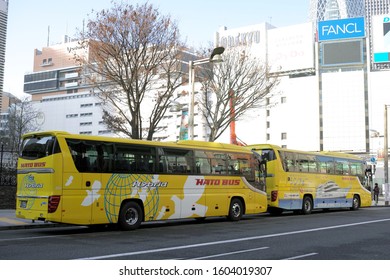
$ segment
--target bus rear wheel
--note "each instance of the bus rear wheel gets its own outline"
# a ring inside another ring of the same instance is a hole
[[[119,215],[118,219],[118,223],[121,229],[124,230],[134,230],[138,228],[139,228],[140,224],[141,224],[143,215],[143,211],[141,207],[137,202],[133,201],[126,201],[122,206]]]
[[[236,198],[233,198],[231,201],[229,209],[228,218],[229,220],[233,221],[237,221],[241,219],[243,214],[244,208],[243,210],[243,205],[241,200]]]
[[[302,208],[301,213],[305,215],[311,213],[313,208],[313,201],[311,197],[309,196],[305,196],[303,200]]]

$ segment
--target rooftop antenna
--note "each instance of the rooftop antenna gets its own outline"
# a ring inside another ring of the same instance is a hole
[[[47,41],[47,47],[49,47],[49,43],[50,33],[50,26],[48,26],[48,30]]]

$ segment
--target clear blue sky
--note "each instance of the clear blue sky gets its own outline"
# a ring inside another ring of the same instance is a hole
[[[76,28],[82,28],[83,19],[88,19],[92,10],[98,11],[111,7],[111,0],[9,0],[8,24],[4,84],[3,90],[18,96],[23,96],[23,84],[24,74],[32,72],[34,48],[41,49],[47,45],[48,35],[48,26],[50,26],[50,35],[49,40],[50,44],[61,42],[61,38],[66,34],[71,36],[75,34]],[[280,27],[303,23],[308,21],[309,4],[310,0],[186,0],[148,0],[164,15],[169,14],[172,18],[177,20],[182,37],[192,47],[206,46],[208,42],[213,41],[214,33],[221,26],[225,26],[230,29],[267,22],[275,26]],[[134,0],[123,0],[131,4],[143,3],[146,1]]]

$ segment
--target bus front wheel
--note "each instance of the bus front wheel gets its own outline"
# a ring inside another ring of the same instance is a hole
[[[118,219],[118,223],[121,229],[124,230],[133,230],[137,229],[140,225],[142,221],[143,213],[143,211],[141,207],[137,202],[133,201],[126,201],[122,206],[119,215]]]
[[[231,202],[230,204],[228,216],[228,219],[232,221],[237,221],[241,219],[244,211],[242,202],[240,199],[234,198]]]
[[[305,196],[303,200],[302,210],[301,213],[307,215],[305,214],[310,214],[312,212],[313,206],[313,201],[310,196]]]

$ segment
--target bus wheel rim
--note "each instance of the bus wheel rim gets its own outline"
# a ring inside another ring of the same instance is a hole
[[[234,217],[239,217],[241,212],[240,205],[238,203],[234,203],[232,206],[232,210]]]
[[[126,223],[130,225],[132,225],[136,224],[139,218],[138,212],[134,209],[133,210],[132,208],[127,210],[125,215],[126,219]]]

